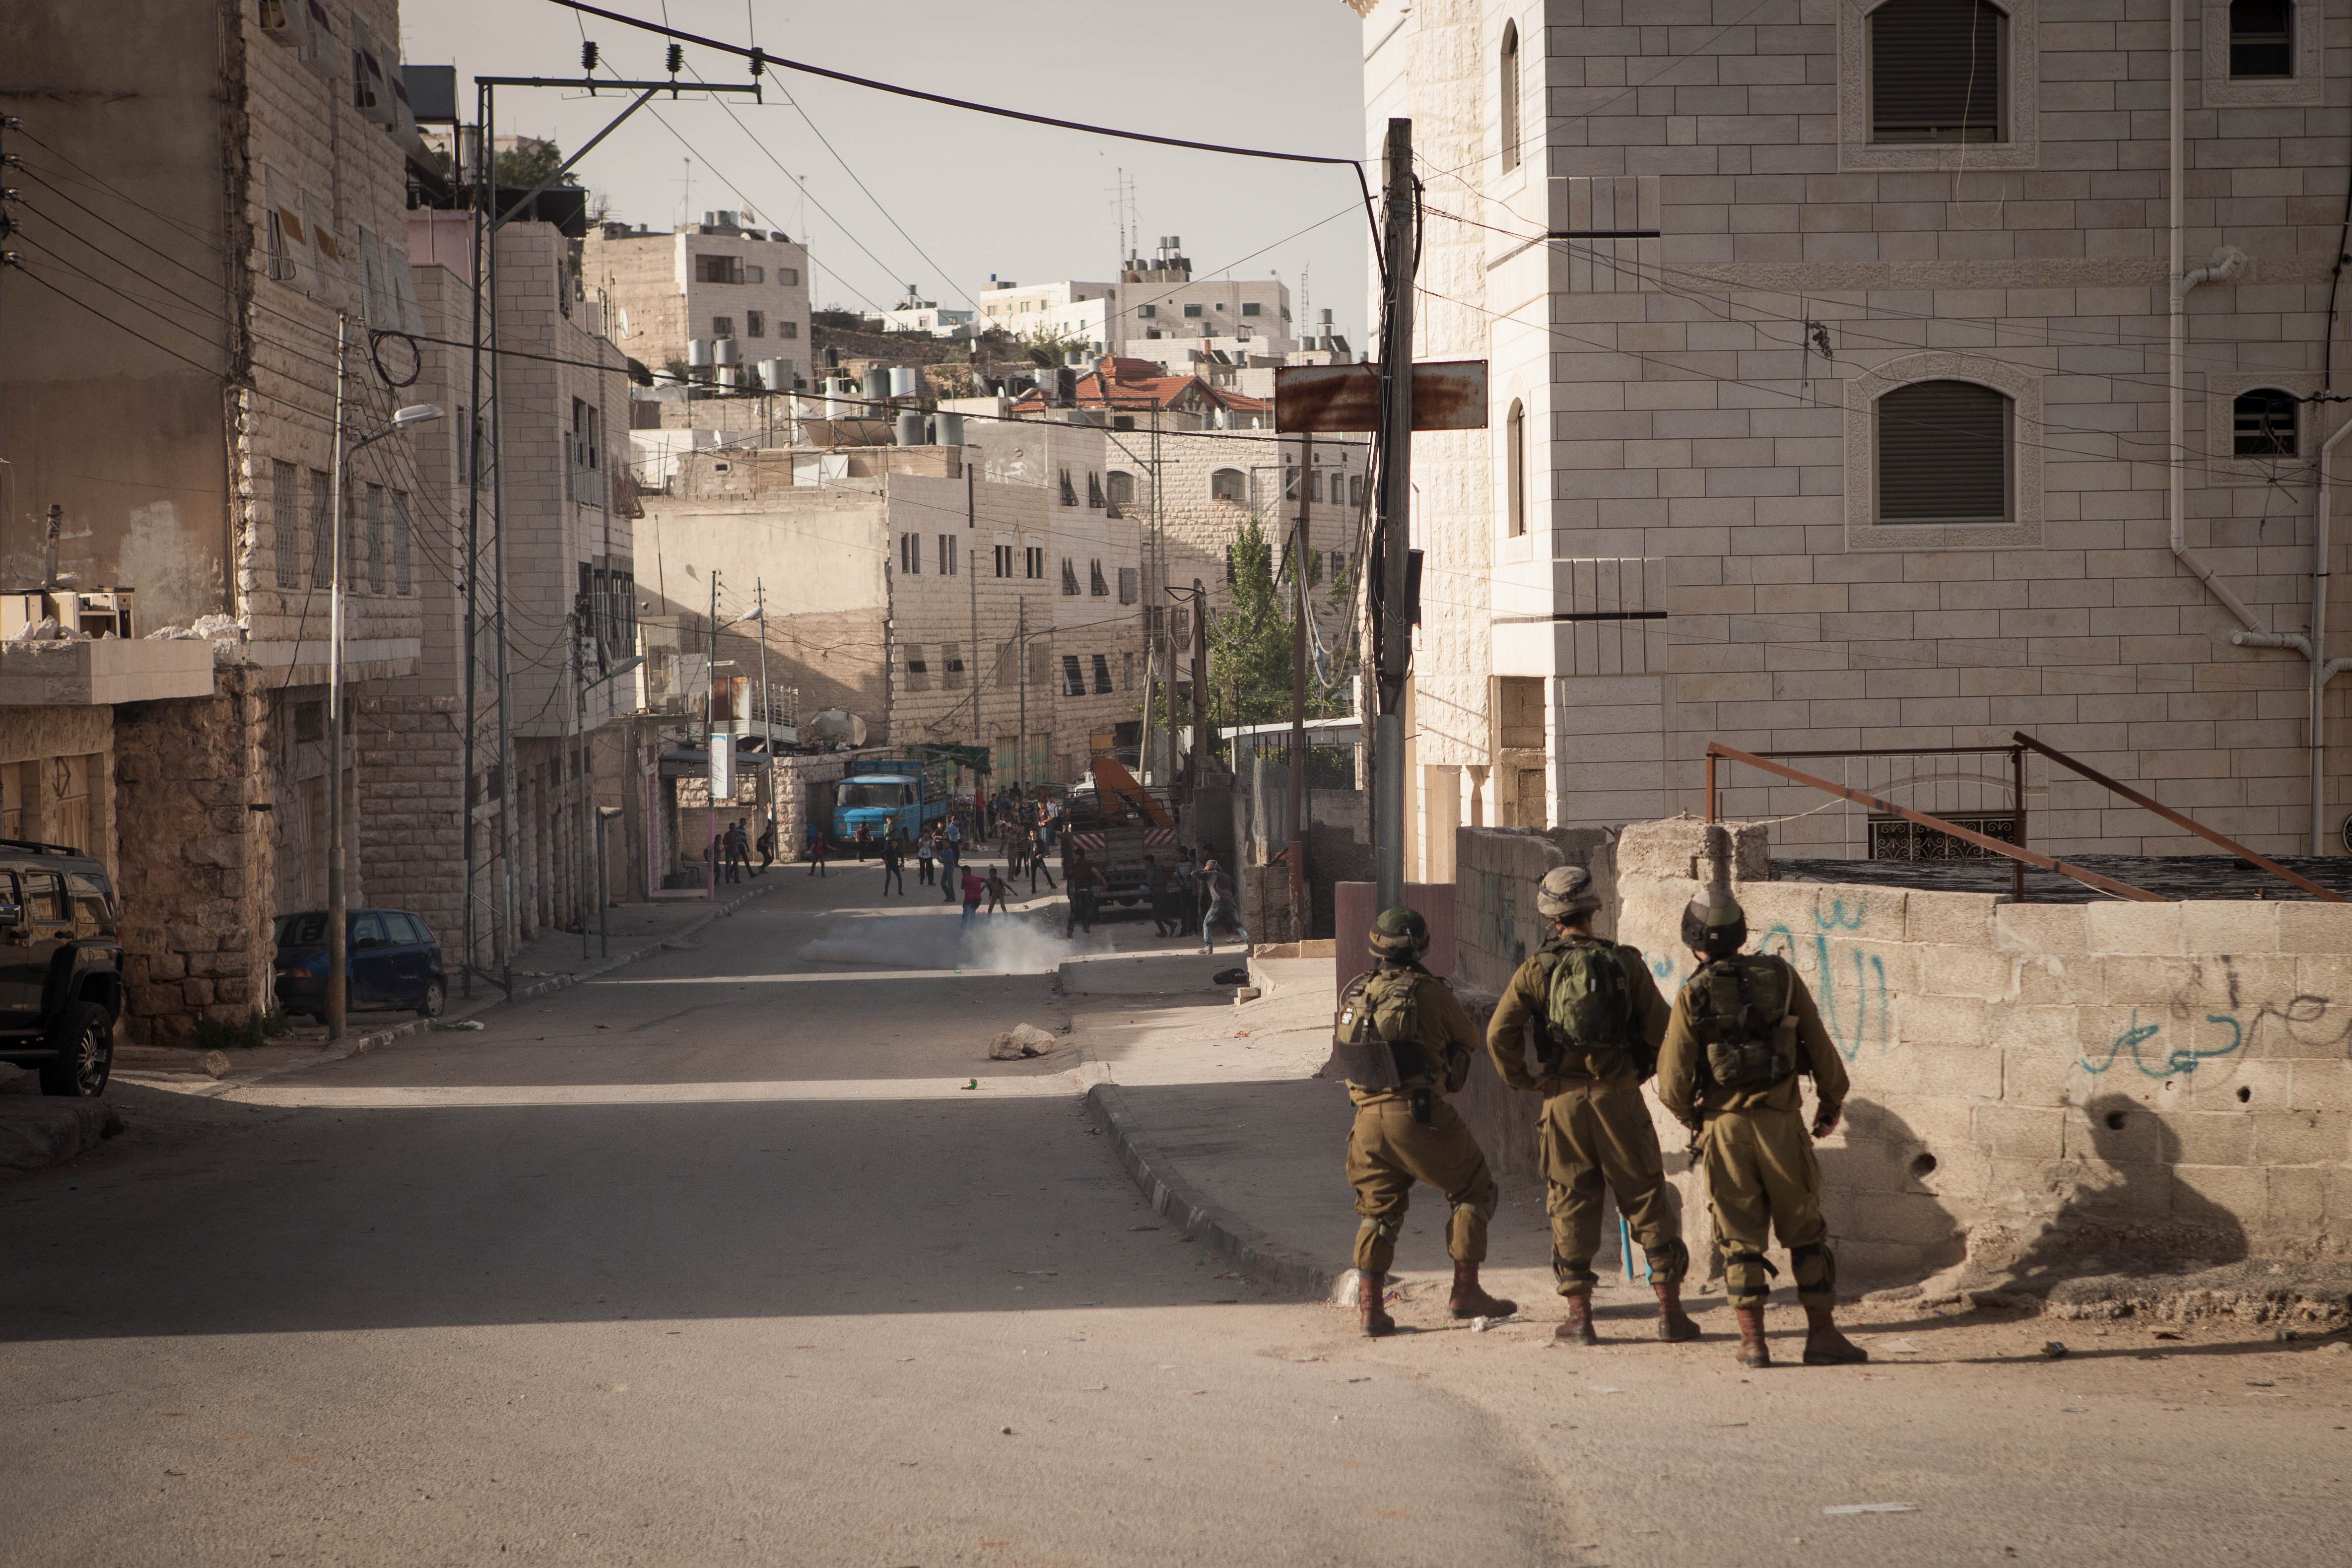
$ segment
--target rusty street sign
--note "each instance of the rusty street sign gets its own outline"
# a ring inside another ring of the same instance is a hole
[[[1379,366],[1368,363],[1318,366],[1287,366],[1276,369],[1276,428],[1282,432],[1370,432],[1378,426],[1380,401]],[[1412,374],[1412,422],[1414,430],[1484,429],[1488,424],[1487,364],[1484,360],[1415,364]]]

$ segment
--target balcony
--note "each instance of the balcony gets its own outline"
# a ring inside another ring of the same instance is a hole
[[[207,639],[133,640],[100,638],[0,644],[0,708],[87,706],[212,696],[214,692],[214,643]]]

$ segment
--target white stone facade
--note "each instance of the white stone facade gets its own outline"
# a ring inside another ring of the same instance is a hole
[[[2232,443],[2233,399],[2261,387],[2307,397],[2326,381],[2328,293],[2347,179],[2343,109],[2321,107],[2322,37],[2345,25],[2346,7],[2299,6],[2295,75],[2283,81],[2227,81],[2225,8],[2192,9],[2187,31],[2185,264],[2233,246],[2251,261],[2189,296],[2183,443],[2168,452],[2166,7],[2000,0],[2005,112],[1997,139],[1940,145],[1875,141],[1865,70],[1876,13],[1859,0],[1778,0],[1761,12],[1715,1],[1381,4],[1364,5],[1369,149],[1377,155],[1390,115],[1410,115],[1428,193],[1415,357],[1491,361],[1491,430],[1417,438],[1413,542],[1429,554],[1412,719],[1424,874],[1442,873],[1456,824],[1602,824],[1702,810],[1702,754],[1710,738],[1748,749],[1990,746],[2021,729],[2269,853],[2305,849],[2308,667],[2294,651],[2233,644],[2243,626],[2168,547],[2168,456],[2185,473],[2185,541],[2272,632],[2307,626],[2318,442],[2338,425],[2333,404],[2301,404],[2290,454],[2242,458]],[[1951,526],[1881,517],[1875,477],[1887,394],[1928,380],[1999,392],[2009,501],[1990,521]],[[2035,766],[2029,776],[2030,841],[2055,852],[2191,852],[2206,846],[2089,784]],[[1774,829],[1790,853],[1864,854],[1862,813],[1840,808]],[[1821,805],[1822,795],[1748,775],[1726,801],[1733,815],[1780,816]],[[2326,830],[2344,818],[2344,699],[2329,697]],[[1505,750],[1506,684],[1533,681],[1543,726]],[[1503,147],[1506,29],[1517,37],[1517,166]],[[1912,784],[1909,804],[1957,811],[1970,790]],[[1515,483],[1508,431],[1515,405],[1526,433]]]
[[[784,360],[796,381],[813,380],[807,248],[780,232],[742,227],[732,212],[705,215],[710,221],[660,234],[615,223],[592,226],[582,247],[581,279],[589,299],[602,301],[609,314],[611,338],[624,353],[657,373],[692,361],[691,342],[733,339],[747,374],[763,361]]]

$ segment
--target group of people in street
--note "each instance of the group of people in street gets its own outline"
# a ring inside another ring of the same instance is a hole
[[[776,826],[772,819],[765,821],[755,842],[749,833],[750,818],[739,817],[719,834],[715,847],[719,861],[715,879],[728,883],[740,883],[747,868],[753,879],[762,874],[776,860]],[[750,856],[756,850],[761,861],[756,870],[749,867]],[[706,849],[706,861],[711,853]]]
[[[1798,1299],[1806,1314],[1805,1365],[1846,1365],[1869,1359],[1833,1323],[1836,1270],[1821,1207],[1822,1176],[1811,1145],[1838,1126],[1850,1081],[1806,985],[1785,958],[1746,952],[1748,924],[1718,857],[1713,877],[1683,914],[1680,935],[1696,968],[1669,1006],[1641,950],[1599,938],[1591,929],[1601,900],[1583,868],[1557,867],[1541,880],[1536,900],[1548,939],[1518,969],[1483,1036],[1485,1047],[1507,1086],[1542,1097],[1538,1142],[1551,1229],[1553,1278],[1567,1311],[1555,1338],[1570,1346],[1601,1342],[1591,1308],[1606,1189],[1643,1252],[1658,1308],[1657,1338],[1678,1342],[1700,1334],[1680,1301],[1691,1258],[1642,1086],[1654,1078],[1659,1105],[1694,1134],[1745,1367],[1770,1365],[1764,1324],[1771,1236],[1789,1250]],[[1485,1292],[1477,1279],[1499,1193],[1474,1133],[1445,1100],[1465,1085],[1481,1037],[1448,987],[1421,966],[1430,935],[1421,914],[1401,907],[1380,915],[1369,942],[1376,967],[1350,982],[1335,1022],[1335,1049],[1357,1110],[1345,1161],[1360,1219],[1353,1257],[1363,1334],[1393,1333],[1383,1289],[1413,1183],[1425,1181],[1447,1195],[1454,1318],[1508,1316],[1517,1304]],[[1803,1117],[1800,1079],[1813,1080],[1814,1111]]]

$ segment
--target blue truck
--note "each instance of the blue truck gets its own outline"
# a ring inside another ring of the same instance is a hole
[[[851,759],[835,794],[833,832],[836,846],[852,843],[860,826],[865,826],[871,841],[878,843],[894,831],[903,834],[909,843],[946,816],[950,804],[949,769],[945,763],[902,757]]]

